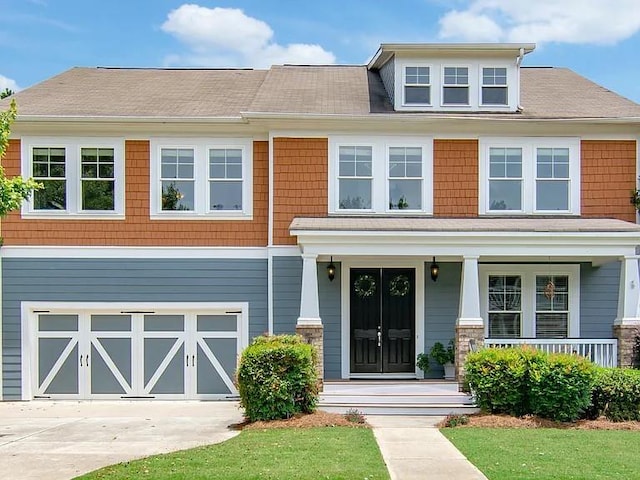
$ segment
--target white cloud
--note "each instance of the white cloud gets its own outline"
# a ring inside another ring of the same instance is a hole
[[[193,4],[184,4],[169,13],[161,28],[188,46],[189,53],[181,55],[172,54],[165,59],[168,64],[186,64],[210,66],[250,66],[260,68],[283,63],[316,64],[328,64],[336,62],[335,56],[318,45],[308,44],[295,44],[281,45],[273,41],[274,32],[268,24],[263,21],[246,15],[241,9],[227,8],[208,8]]]
[[[4,91],[7,87],[8,88],[13,91],[16,92],[20,90],[20,88],[17,83],[13,79],[0,75],[0,91]]]
[[[451,10],[440,19],[439,37],[446,39],[455,39],[467,41],[555,42],[578,44],[614,44],[631,36],[640,31],[640,11],[637,0],[573,0],[538,0],[534,3],[530,0],[470,0],[466,10]]]

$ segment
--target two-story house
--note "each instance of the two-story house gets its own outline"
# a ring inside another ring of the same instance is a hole
[[[533,44],[383,44],[367,66],[275,66],[267,70],[74,68],[15,95],[19,114],[3,164],[8,175],[32,176],[44,185],[25,206],[2,221],[2,398],[6,400],[41,398],[219,398],[234,392],[233,377],[239,352],[256,334],[300,332],[320,347],[324,379],[422,377],[414,359],[435,343],[455,339],[459,369],[470,345],[534,343],[542,348],[576,352],[602,364],[630,364],[639,316],[638,248],[640,233],[630,196],[638,175],[640,106],[564,68],[525,68],[520,65]]]

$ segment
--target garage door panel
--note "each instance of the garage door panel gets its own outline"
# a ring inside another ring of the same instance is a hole
[[[112,332],[116,331],[123,332],[130,332],[132,325],[132,319],[131,315],[107,315],[102,314],[98,315],[91,315],[91,330],[94,332]]]
[[[219,371],[208,358],[201,346],[198,344],[197,357],[197,384],[196,391],[197,395],[229,395],[233,393],[228,384],[229,379],[225,372],[227,378],[223,378]]]
[[[41,332],[58,332],[62,331],[69,332],[77,332],[79,327],[79,322],[78,315],[56,314],[40,314],[38,317],[38,330]]]
[[[211,353],[213,353],[228,377],[233,378],[236,367],[237,351],[237,340],[234,338],[203,338],[202,340],[205,344]]]
[[[184,345],[181,345],[177,348],[172,348],[154,373],[151,377],[145,388],[149,393],[154,395],[167,394],[185,394],[185,368],[184,360],[185,356],[184,349]]]
[[[200,332],[214,331],[237,332],[237,315],[197,315],[197,330]]]
[[[131,361],[132,355],[131,342],[130,338],[97,338],[92,341],[91,386],[91,394],[117,394],[121,395],[130,394],[132,390],[131,385]]]
[[[76,339],[72,338],[41,338],[39,341],[39,362],[38,389],[41,394],[48,395],[75,395],[79,394],[79,362],[78,345]]]
[[[185,328],[184,315],[145,315],[144,320],[144,328],[145,332],[183,332]]]

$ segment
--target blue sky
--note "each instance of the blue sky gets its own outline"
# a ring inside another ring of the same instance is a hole
[[[635,101],[640,101],[640,0],[394,0],[325,0],[321,2],[298,0],[230,0],[226,1],[194,0],[190,2],[177,0],[0,0],[0,88],[26,88],[74,66],[201,66],[210,67],[243,66],[263,68],[273,63],[366,63],[381,43],[422,42],[475,42],[496,41],[535,42],[539,47],[525,59],[525,65],[565,66]]]

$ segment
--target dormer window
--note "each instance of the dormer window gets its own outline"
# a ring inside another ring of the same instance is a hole
[[[404,89],[404,103],[408,105],[431,105],[431,90],[430,67],[426,66],[405,66]]]
[[[481,101],[482,105],[508,105],[507,77],[507,69],[503,67],[499,68],[490,67],[482,69],[482,97]]]
[[[469,105],[469,67],[444,67],[443,86],[443,99],[442,103],[445,105]]]

